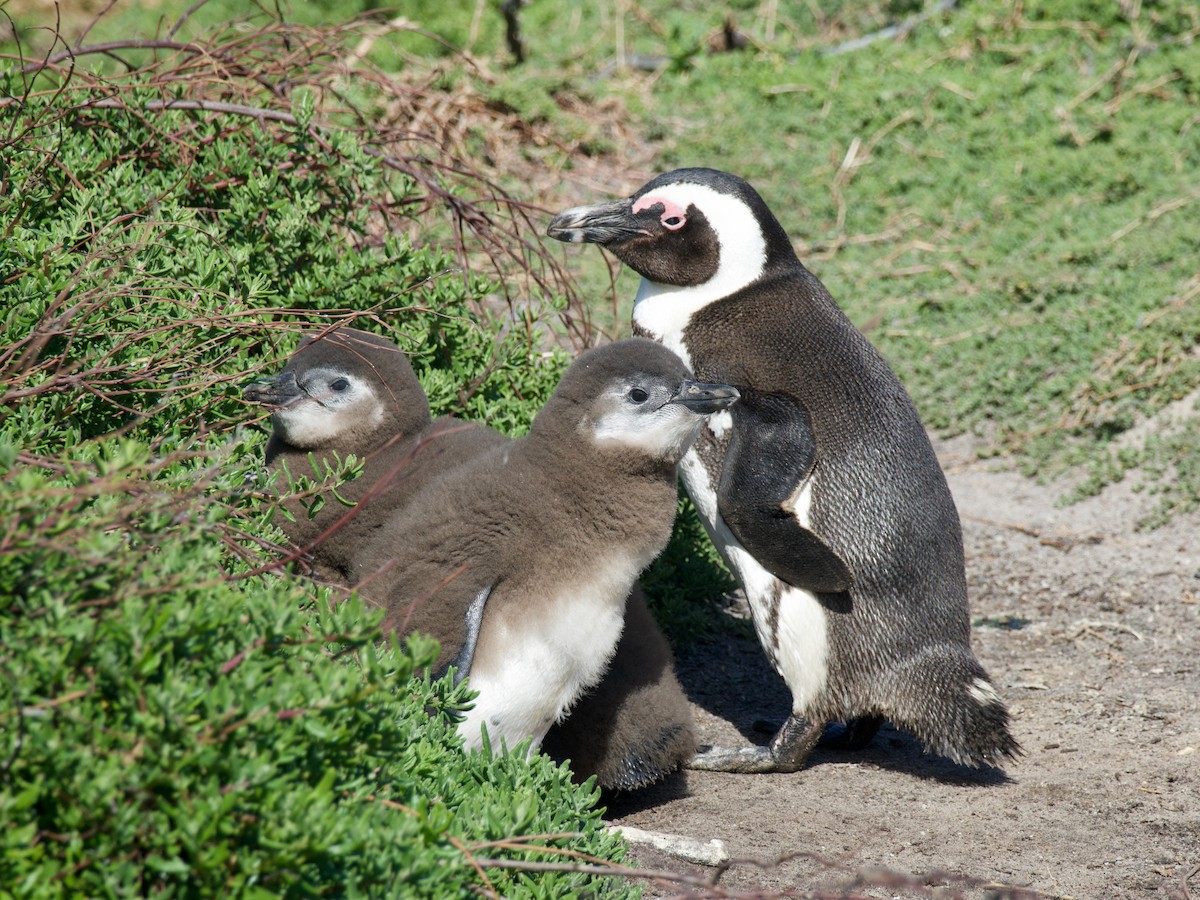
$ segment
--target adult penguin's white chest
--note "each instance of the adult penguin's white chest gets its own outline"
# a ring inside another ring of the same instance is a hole
[[[719,484],[721,455],[706,453],[707,449],[720,442],[711,434],[704,434],[680,464],[680,476],[715,545],[744,589],[757,635],[768,656],[793,693],[793,708],[802,712],[821,694],[827,681],[829,643],[826,613],[815,593],[785,583],[768,571],[741,545],[722,520],[717,507],[716,488]],[[795,515],[802,525],[806,523],[811,505],[812,480],[794,497]]]
[[[679,475],[715,546],[745,591],[758,638],[774,666],[792,690],[794,710],[801,711],[824,690],[828,673],[828,624],[825,611],[814,593],[782,582],[769,572],[743,547],[722,520],[718,509],[717,492],[733,425],[730,413],[710,416],[696,442],[680,463]],[[664,324],[662,316],[643,316],[640,322],[635,304],[635,323],[682,358],[694,372],[697,365],[687,344],[684,328],[657,334],[648,324]],[[789,500],[788,508],[801,527],[810,528],[814,478],[809,478]],[[643,302],[656,295],[645,280],[638,296]]]

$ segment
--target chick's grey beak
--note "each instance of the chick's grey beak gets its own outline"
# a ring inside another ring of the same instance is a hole
[[[670,402],[682,405],[699,414],[710,414],[731,407],[740,396],[736,388],[727,384],[698,382],[684,379],[677,394]]]
[[[575,207],[558,214],[550,223],[547,230],[548,236],[565,242],[578,243],[588,242],[603,245],[620,243],[640,234],[646,233],[632,213],[632,201],[627,199],[611,203]]]
[[[281,407],[289,405],[302,397],[303,393],[293,373],[288,370],[272,378],[256,379],[243,386],[243,396],[250,401],[273,407]]]

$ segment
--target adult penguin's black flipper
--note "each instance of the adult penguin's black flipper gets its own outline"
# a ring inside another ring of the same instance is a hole
[[[797,504],[815,464],[817,450],[808,412],[797,398],[742,389],[740,401],[731,409],[733,429],[723,465],[717,500],[719,514],[744,549],[776,577],[796,587],[820,593],[833,593],[849,590],[854,578],[847,564],[807,526],[807,512]]]

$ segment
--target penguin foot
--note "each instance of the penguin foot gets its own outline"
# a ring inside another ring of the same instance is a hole
[[[697,754],[684,765],[687,769],[742,774],[763,773],[779,771],[776,762],[768,747],[755,747],[733,748],[705,745],[698,748]]]
[[[883,716],[869,715],[850,719],[843,723],[830,723],[825,729],[817,744],[820,748],[838,751],[859,751],[868,747],[884,721]],[[752,725],[753,730],[758,733],[776,735],[786,724],[787,719],[770,717],[755,720]]]
[[[738,774],[795,772],[802,768],[824,731],[825,722],[810,723],[796,716],[791,716],[785,722],[767,747],[727,748],[708,746],[699,748],[698,752],[685,766],[690,769],[705,771],[718,771]]]

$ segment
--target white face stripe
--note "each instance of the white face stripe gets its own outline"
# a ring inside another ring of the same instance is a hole
[[[632,449],[653,458],[678,460],[695,440],[704,417],[682,405],[668,402],[654,409],[654,398],[644,406],[630,404],[626,398],[627,385],[623,384],[605,391],[594,407],[600,409],[599,415],[590,416],[581,422],[581,427],[590,430],[592,439],[598,444],[606,444]],[[650,386],[652,391],[662,389]],[[667,397],[665,392],[659,402]]]
[[[766,243],[760,225],[750,209],[737,197],[717,191],[707,186],[689,183],[675,183],[656,189],[638,201],[644,208],[648,199],[661,198],[664,203],[683,208],[693,205],[703,213],[717,237],[720,247],[720,258],[717,272],[704,284],[684,287],[659,284],[643,278],[634,302],[633,320],[660,341],[681,332],[693,313],[711,303],[739,290],[761,277],[766,261]]]
[[[679,459],[696,438],[702,421],[701,417],[679,406],[669,406],[652,415],[644,415],[635,418],[635,414],[619,411],[606,415],[594,424],[593,437],[598,444],[609,444],[638,451],[652,458]]]
[[[337,416],[314,400],[306,397],[291,405],[277,410],[273,415],[274,420],[284,435],[287,442],[293,446],[307,449],[320,447],[336,440],[342,430]]]

